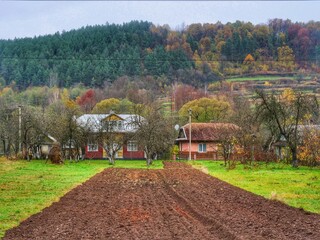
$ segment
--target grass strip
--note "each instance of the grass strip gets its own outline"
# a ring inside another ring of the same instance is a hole
[[[299,167],[298,169],[293,168],[289,165],[271,163],[267,165],[264,163],[260,163],[253,167],[246,167],[243,165],[237,165],[236,169],[228,170],[223,166],[223,161],[192,161],[191,164],[196,168],[233,185],[269,199],[277,200],[294,207],[298,208],[302,208],[307,211],[320,214],[320,168]]]

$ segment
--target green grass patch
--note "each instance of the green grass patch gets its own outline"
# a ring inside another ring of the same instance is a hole
[[[267,165],[263,163],[256,166],[250,169],[245,169],[243,165],[238,165],[234,170],[228,170],[223,166],[223,162],[219,161],[194,161],[190,163],[195,167],[209,174],[233,185],[262,196],[268,199],[278,200],[297,208],[303,208],[304,210],[316,213],[320,213],[320,168],[299,167],[297,170],[288,165],[278,164],[271,163]]]
[[[55,165],[48,163],[46,164],[44,160],[32,160],[31,162],[23,161],[9,161],[4,159],[0,159],[0,239],[4,236],[5,231],[17,225],[22,221],[32,215],[39,212],[44,208],[51,205],[53,202],[57,201],[65,194],[75,187],[84,182],[97,173],[109,167],[127,168],[152,169],[163,168],[162,161],[156,161],[149,167],[146,166],[146,161],[135,161],[117,160],[114,166],[108,164],[107,160],[90,160],[82,161],[77,163],[68,161],[62,165]]]
[[[295,80],[295,77],[290,77],[284,76],[286,77],[280,76],[255,76],[253,77],[245,77],[229,78],[225,80],[228,82],[236,82],[253,81],[273,81],[282,79]]]

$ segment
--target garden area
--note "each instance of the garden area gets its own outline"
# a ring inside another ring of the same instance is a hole
[[[81,184],[96,174],[109,167],[134,168],[147,168],[144,161],[117,161],[114,166],[108,164],[107,160],[89,160],[77,162],[67,162],[62,165],[56,165],[44,162],[46,160],[33,160],[29,162],[24,160],[18,161],[10,161],[4,158],[0,158],[0,237],[4,236],[4,231],[17,225],[23,220],[49,206],[54,202],[59,201],[60,198],[72,189]],[[150,168],[162,168],[162,163],[156,160]]]
[[[7,230],[3,239],[113,239],[237,239],[320,239],[320,215],[288,206],[279,201],[270,200],[236,187],[193,168],[185,162],[170,161],[157,162],[155,167],[160,169],[136,169],[141,166],[139,161],[132,163],[129,169],[121,168],[123,161],[116,161],[117,167],[109,167],[69,191],[56,202],[21,222],[18,226]],[[78,164],[91,168],[96,164],[95,171],[99,172],[99,166],[103,167],[103,161]],[[71,168],[66,165],[54,167]]]

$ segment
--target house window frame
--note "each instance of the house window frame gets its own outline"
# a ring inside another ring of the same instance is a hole
[[[128,141],[127,146],[127,151],[130,152],[137,152],[138,150],[138,146],[137,141]]]
[[[87,151],[90,152],[98,152],[99,151],[99,147],[97,143],[91,142],[87,144]]]
[[[207,151],[207,144],[205,143],[199,143],[198,146],[198,152],[201,153],[206,153]]]

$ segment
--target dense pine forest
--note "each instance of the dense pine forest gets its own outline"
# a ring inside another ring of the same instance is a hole
[[[19,90],[24,90],[30,86],[71,87],[80,83],[86,87],[97,88],[112,84],[116,80],[124,76],[134,79],[146,79],[150,77],[160,85],[169,85],[175,82],[179,82],[195,86],[195,87],[214,82],[230,76],[249,74],[267,74],[276,72],[291,73],[302,71],[319,72],[320,54],[320,22],[294,23],[289,20],[273,19],[266,24],[256,25],[249,22],[222,23],[192,24],[179,30],[173,30],[168,26],[157,26],[149,22],[135,21],[119,25],[109,24],[84,27],[80,29],[43,36],[10,40],[0,40],[0,87],[13,86]]]

